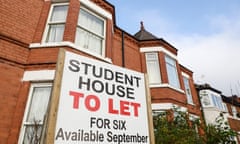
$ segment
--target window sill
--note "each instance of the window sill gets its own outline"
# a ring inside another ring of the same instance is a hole
[[[78,46],[71,42],[65,41],[61,42],[57,42],[43,43],[31,43],[29,47],[32,48],[36,48],[51,47],[58,47],[65,46],[73,48],[81,51],[87,54],[91,55],[104,61],[110,63],[112,63],[112,60],[109,58],[107,58],[101,55],[94,53],[83,48]]]
[[[184,93],[184,91],[178,88],[176,88],[170,85],[165,83],[166,84],[150,84],[149,87],[152,88],[169,88],[181,93]]]

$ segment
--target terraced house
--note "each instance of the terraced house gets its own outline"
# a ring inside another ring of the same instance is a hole
[[[115,18],[115,7],[105,0],[29,0],[25,1],[19,0],[1,2],[0,9],[0,82],[0,143],[8,144],[19,143],[29,143],[30,139],[29,134],[34,127],[36,120],[38,123],[38,139],[45,134],[43,127],[43,121],[48,111],[48,106],[51,105],[51,94],[52,88],[55,78],[56,67],[59,50],[62,49],[100,61],[136,71],[148,74],[151,99],[153,112],[157,113],[171,109],[173,105],[178,106],[183,110],[188,112],[192,119],[201,118],[200,104],[193,80],[193,72],[179,63],[177,58],[178,50],[172,45],[165,40],[154,35],[146,30],[143,23],[140,24],[140,29],[134,36],[117,26]]]
[[[237,132],[237,136],[234,138],[237,143],[240,143],[240,99],[236,95],[232,96],[226,96],[222,95],[222,92],[212,87],[208,84],[204,84],[200,85],[196,85],[196,88],[199,93],[199,96],[201,101],[203,113],[206,124],[216,124],[216,118],[217,118],[222,114],[224,118],[224,122],[228,123],[227,124],[226,126],[230,127],[233,131]]]

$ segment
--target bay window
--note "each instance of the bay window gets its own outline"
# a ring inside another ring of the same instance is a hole
[[[146,61],[147,72],[148,74],[149,80],[149,84],[160,84],[161,82],[160,68],[159,66],[158,53],[154,52],[148,52],[150,53],[145,53]]]
[[[193,104],[193,101],[190,87],[189,83],[189,79],[187,77],[183,76],[184,85],[185,89],[185,92],[187,97],[187,101],[189,104]]]
[[[41,138],[42,130],[44,124],[44,120],[46,113],[50,96],[52,87],[52,85],[47,83],[44,83],[40,84],[32,84],[31,88],[30,89],[29,95],[23,121],[19,142],[20,143],[28,144],[33,143],[39,143]]]
[[[167,71],[168,79],[170,85],[176,88],[180,88],[180,86],[178,76],[176,64],[176,61],[170,57],[166,55],[165,58]]]
[[[48,20],[47,27],[47,33],[46,37],[45,42],[58,42],[62,41],[63,37],[65,24],[67,15],[68,7],[68,5],[66,4],[53,4],[52,7],[50,16]]]
[[[104,19],[85,8],[81,7],[83,8],[80,8],[78,20],[77,24],[77,28],[75,42],[76,45],[79,46],[84,49],[89,50],[89,51],[100,55],[104,55],[104,51],[105,35],[105,21]]]

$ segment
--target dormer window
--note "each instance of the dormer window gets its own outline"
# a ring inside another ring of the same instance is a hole
[[[75,41],[76,45],[79,46],[84,49],[88,50],[92,52],[100,55],[104,55],[104,51],[105,35],[105,20],[101,17],[98,15],[92,12],[87,9],[82,7],[80,10],[78,19],[76,36]]]
[[[62,41],[64,32],[64,29],[66,21],[67,13],[68,9],[68,5],[66,4],[55,4],[53,5],[52,5],[50,17],[49,17],[47,25],[47,35],[45,37],[45,42],[58,42]]]

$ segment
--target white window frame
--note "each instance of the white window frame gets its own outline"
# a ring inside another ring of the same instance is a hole
[[[160,66],[159,61],[159,57],[157,52],[148,52],[146,53],[145,54],[146,61],[146,65],[148,76],[148,77],[151,77],[151,73],[148,67],[148,62],[151,61],[155,61],[157,64],[155,68],[155,72],[159,74],[159,78],[156,83],[155,81],[154,83],[150,81],[150,78],[149,79],[149,84],[152,85],[158,85],[162,83],[161,74]],[[149,54],[154,54],[156,58],[157,59],[150,59],[149,61],[148,54],[151,55]]]
[[[165,55],[165,60],[167,72],[168,80],[169,85],[170,85],[176,88],[180,89],[180,85],[178,72],[177,69],[176,60],[170,56],[169,55]],[[170,78],[171,76],[168,70],[168,65],[174,68],[175,71],[175,75],[177,79],[176,83],[177,81],[176,85],[177,84],[176,86],[172,84],[171,85]],[[172,65],[172,64],[167,62],[167,58],[174,61],[174,65]]]
[[[193,102],[193,98],[190,85],[189,81],[189,77],[183,75],[183,80],[185,89],[185,93],[187,97],[187,100],[188,104],[193,104],[191,105],[195,104]],[[185,83],[185,79],[186,81],[188,83]],[[189,88],[189,92],[188,94],[188,90]]]
[[[53,10],[55,6],[63,6],[67,5],[69,9],[69,3],[55,3],[51,5],[50,11],[48,15],[47,23],[46,23],[44,32],[42,40],[42,43],[56,43],[56,44],[61,42],[47,42],[48,33],[50,28],[50,25],[53,23],[50,23],[51,15],[52,17]],[[67,17],[66,15],[66,19],[64,23],[64,32],[65,30],[65,26],[67,18]],[[63,23],[64,22],[60,22],[58,23]],[[63,31],[63,35],[64,37],[64,33]],[[57,25],[58,22],[56,22]],[[68,9],[67,12],[68,14]]]
[[[234,118],[237,118],[237,110],[235,106],[233,105],[231,105],[232,114]]]
[[[97,34],[93,31],[79,25],[78,22],[77,20],[77,23],[76,32],[75,41],[74,43],[81,49],[85,51],[89,51],[90,53],[94,53],[98,55],[100,55],[104,57],[105,57],[105,51],[106,35],[106,19],[98,13],[95,12],[88,8],[84,6],[81,6],[79,11],[78,20],[80,16],[80,13],[81,9],[88,13],[89,13],[89,14],[94,16],[102,21],[103,21],[103,35],[101,35],[101,36]],[[101,52],[100,54],[95,52],[90,49],[92,48],[85,48],[78,45],[76,41],[77,37],[77,30],[78,28],[89,33],[93,34],[93,35],[98,37],[102,39],[101,48]]]
[[[32,84],[31,84],[28,96],[28,98],[25,110],[23,119],[21,128],[19,137],[18,142],[20,144],[24,143],[23,142],[26,129],[26,126],[25,125],[29,123],[26,123],[27,119],[31,104],[33,94],[34,90],[34,88],[39,87],[52,87],[52,83],[34,83]],[[50,93],[49,99],[48,102],[48,106],[49,104],[50,97],[51,95],[51,91]],[[43,122],[39,122],[40,125],[43,125]]]

